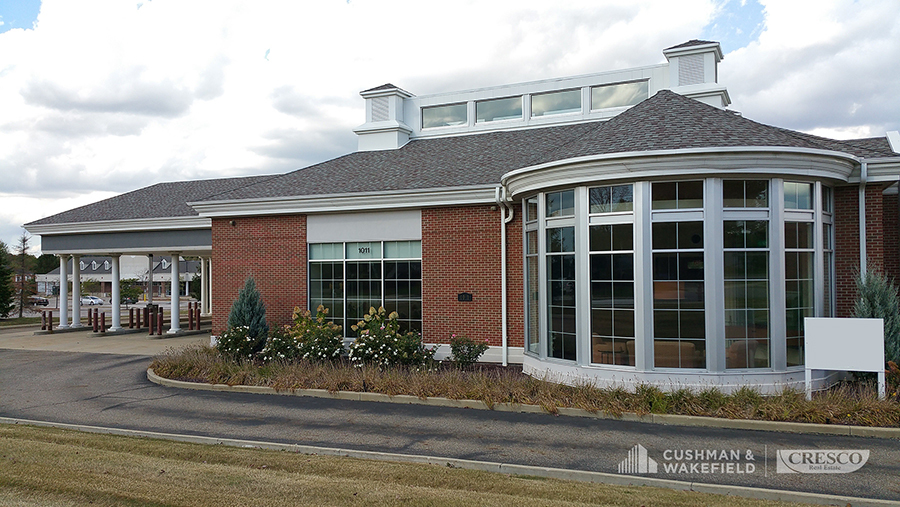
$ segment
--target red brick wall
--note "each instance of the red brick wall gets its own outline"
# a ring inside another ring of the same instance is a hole
[[[866,247],[867,269],[882,271],[884,270],[884,220],[883,197],[883,186],[877,185],[869,185],[866,189],[865,197],[866,219]]]
[[[266,306],[266,317],[270,328],[289,322],[295,306],[307,307],[307,264],[306,215],[288,215],[286,216],[223,218],[212,219],[212,292],[213,334],[224,331],[232,304],[248,276],[252,274]],[[230,223],[231,219],[236,223],[233,227]]]
[[[834,192],[835,250],[836,308],[836,317],[851,317],[856,291],[855,282],[859,267],[859,210],[858,187],[852,186],[836,187]]]
[[[513,347],[524,347],[524,303],[524,264],[523,241],[523,224],[521,214],[521,203],[511,205],[515,211],[514,219],[506,225],[507,229],[507,298],[508,320],[508,346]]]
[[[501,212],[488,206],[468,206],[462,207],[422,209],[423,336],[428,343],[449,343],[451,334],[464,335],[476,340],[487,340],[491,346],[501,346],[501,281],[500,228]],[[458,302],[458,293],[473,294],[473,302]],[[521,231],[518,244],[508,246],[521,249]],[[510,308],[515,308],[515,303],[509,301]],[[517,325],[521,328],[521,316]],[[521,346],[521,331],[518,340]],[[516,288],[521,292],[521,284]],[[521,293],[517,298],[521,302]]]
[[[884,195],[883,201],[884,243],[884,267],[886,275],[895,282],[895,286],[900,280],[900,210],[898,210],[898,194]]]
[[[856,280],[860,267],[859,228],[859,188],[852,186],[835,188],[835,234],[836,238],[835,259],[836,283],[836,313],[838,317],[851,317],[856,296]],[[866,224],[866,261],[868,270],[883,270],[890,269],[891,262],[897,262],[897,252],[896,199],[886,207],[882,185],[869,185],[865,192]],[[886,213],[890,211],[893,205],[893,227],[890,218],[886,218]],[[894,231],[886,231],[886,224]],[[885,250],[885,243],[892,246]]]

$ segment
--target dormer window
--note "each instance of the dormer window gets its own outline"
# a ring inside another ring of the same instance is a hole
[[[164,259],[161,261],[161,265],[162,269],[168,269],[170,265],[170,263],[165,259]]]
[[[465,103],[455,104],[422,108],[422,128],[428,128],[454,126],[466,125],[468,121],[467,118],[467,106]]]
[[[91,264],[91,269],[93,270],[97,270],[99,266],[99,263],[96,261],[92,261]]]
[[[104,261],[103,266],[104,264],[104,270],[108,270],[112,267],[111,266],[109,261]]]
[[[632,106],[648,98],[649,94],[649,86],[648,81],[640,81],[636,82],[597,86],[591,88],[591,109],[595,110],[618,107]]]
[[[581,89],[569,90],[532,95],[532,117],[537,117],[549,115],[572,113],[576,113],[581,112]]]
[[[476,123],[490,122],[495,121],[522,119],[523,115],[522,100],[522,96],[504,98],[480,101],[476,102]]]
[[[79,264],[81,270],[85,270],[87,265],[86,264],[84,261],[80,261]]]

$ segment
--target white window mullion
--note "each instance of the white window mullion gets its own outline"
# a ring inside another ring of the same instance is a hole
[[[813,194],[813,202],[815,213],[814,238],[815,251],[814,258],[814,316],[820,316],[824,315],[825,294],[824,285],[824,264],[825,260],[824,251],[824,242],[822,210],[822,183],[816,181]]]
[[[591,364],[591,285],[590,281],[588,215],[589,205],[587,187],[576,187],[575,192],[575,207],[576,225],[575,230],[576,278],[578,282],[576,286],[576,308],[577,364],[582,365]]]
[[[637,371],[653,370],[653,298],[652,284],[651,223],[650,182],[637,182],[634,186],[634,228],[635,292],[635,366]]]
[[[706,182],[705,217],[704,266],[705,288],[707,370],[717,372],[725,371],[724,355],[724,314],[723,219],[722,179],[708,178]]]
[[[786,367],[786,321],[785,311],[786,305],[785,286],[784,192],[782,179],[772,179],[770,189],[770,209],[771,213],[770,228],[770,306],[771,310],[770,315],[771,351],[772,367],[775,371],[784,371]]]
[[[547,296],[548,286],[547,279],[548,275],[546,266],[547,262],[546,247],[546,214],[545,193],[539,193],[538,198],[538,280],[539,291],[538,319],[539,339],[538,352],[539,356],[542,360],[547,358],[547,352],[549,336],[547,330]]]

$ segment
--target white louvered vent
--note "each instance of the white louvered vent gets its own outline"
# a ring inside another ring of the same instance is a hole
[[[389,119],[389,97],[376,97],[372,99],[372,121],[385,121]]]
[[[684,86],[704,83],[704,55],[699,54],[680,57],[678,63],[679,86]]]

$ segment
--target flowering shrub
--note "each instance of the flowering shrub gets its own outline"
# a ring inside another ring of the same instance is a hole
[[[237,326],[228,329],[219,336],[216,345],[217,350],[223,354],[235,359],[253,359],[260,348],[260,340],[250,335],[250,326]]]
[[[453,363],[459,368],[464,369],[472,366],[488,348],[487,341],[479,342],[465,336],[458,336],[454,334],[451,337],[450,343]]]
[[[362,320],[350,328],[358,333],[358,337],[350,347],[349,354],[351,362],[358,366],[365,364],[373,364],[379,366],[410,365],[422,365],[433,359],[436,348],[426,348],[422,342],[421,335],[413,332],[401,334],[397,320],[399,316],[396,312],[387,313],[383,306],[376,310],[373,306]]]
[[[328,310],[319,304],[314,318],[309,311],[296,308],[293,313],[293,324],[272,333],[261,355],[265,361],[305,359],[312,361],[330,361],[338,359],[344,350],[342,332],[342,327],[326,320]]]

